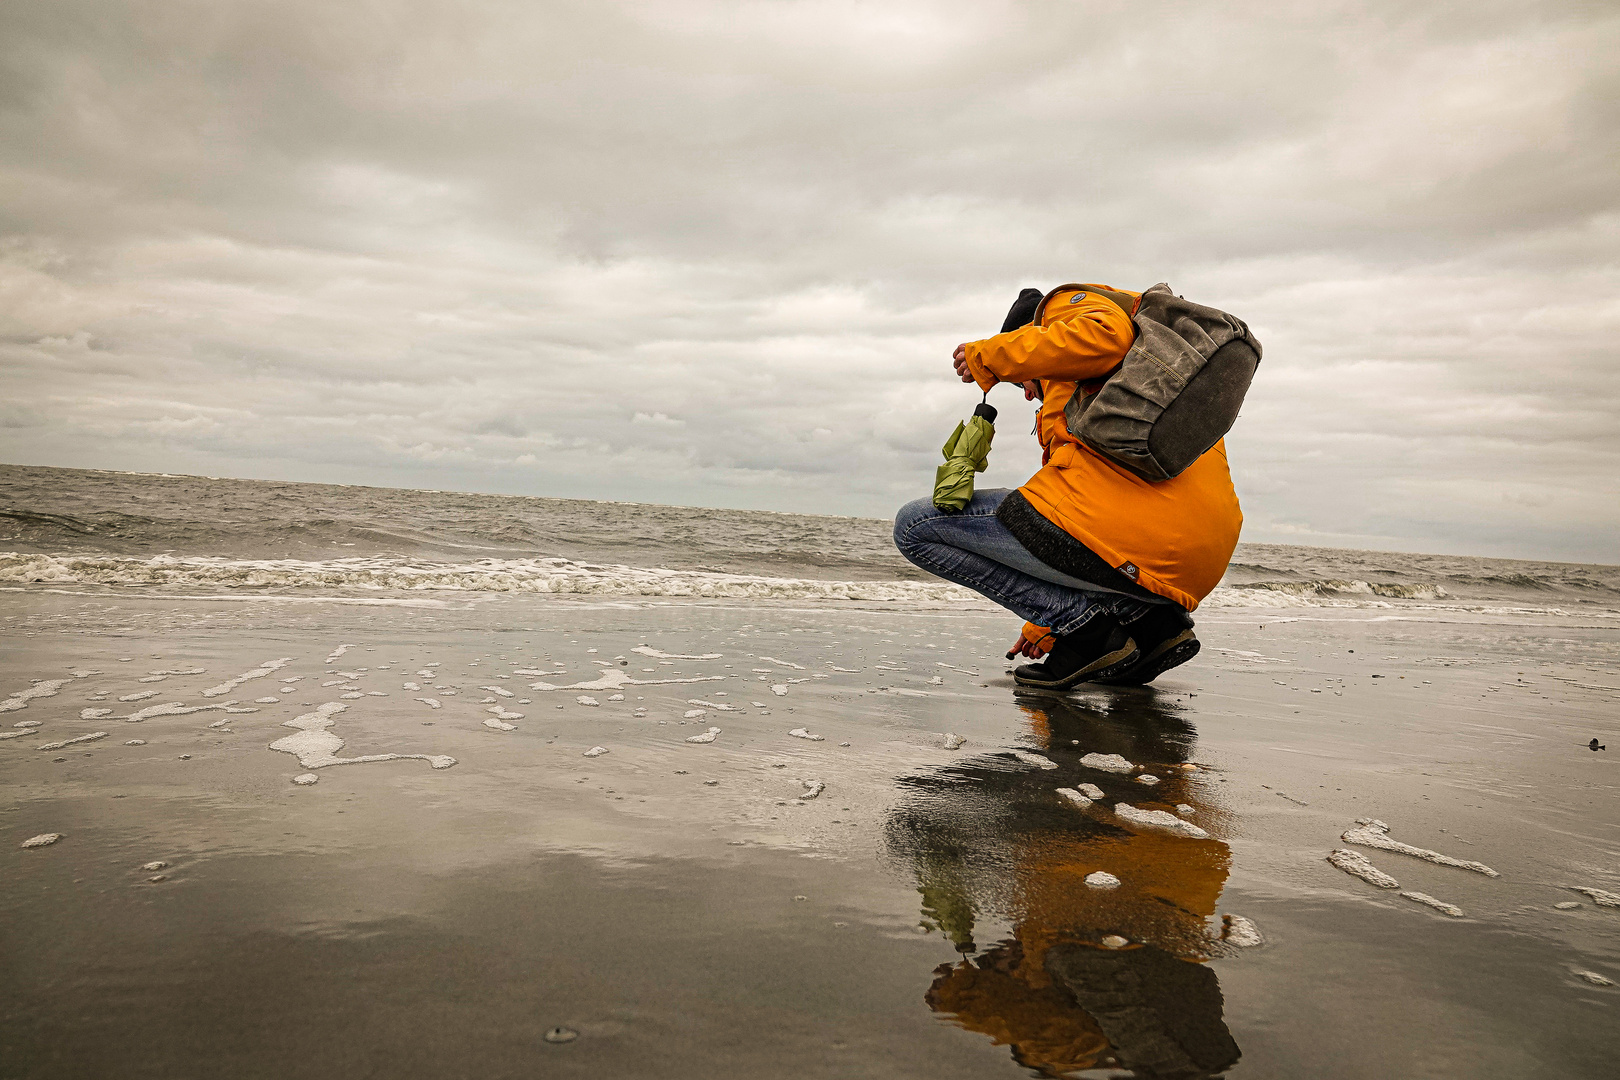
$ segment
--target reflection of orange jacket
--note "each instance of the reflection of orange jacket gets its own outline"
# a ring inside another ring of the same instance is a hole
[[[1179,476],[1156,483],[1143,480],[1083,445],[1068,432],[1062,410],[1079,387],[1092,393],[1120,363],[1134,341],[1135,329],[1129,316],[1111,301],[1087,289],[1112,287],[1090,285],[1049,295],[1032,325],[965,345],[966,364],[982,390],[1000,382],[1041,381],[1044,398],[1038,416],[1038,434],[1044,448],[1043,467],[1020,491],[1035,509],[1115,567],[1135,566],[1139,584],[1192,610],[1223,576],[1238,539],[1243,518],[1228,470],[1224,439]]]

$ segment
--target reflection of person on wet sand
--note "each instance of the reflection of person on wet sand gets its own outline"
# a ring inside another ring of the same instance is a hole
[[[1215,973],[1203,962],[1222,948],[1215,907],[1230,865],[1227,846],[1217,840],[1131,832],[1107,821],[1107,814],[1076,811],[1053,793],[1056,787],[1086,783],[1102,787],[1110,802],[1188,804],[1205,821],[1215,814],[1192,780],[1172,766],[1185,762],[1191,734],[1175,714],[1145,702],[1101,718],[1057,700],[1024,705],[1043,751],[1060,768],[1034,771],[1007,755],[991,755],[905,782],[912,794],[892,816],[887,831],[890,846],[915,865],[925,917],[953,941],[963,958],[940,967],[925,997],[930,1008],[1010,1048],[1017,1062],[1051,1077],[1103,1066],[1128,1068],[1143,1076],[1194,1077],[1215,1075],[1234,1065],[1240,1053],[1221,1019],[1224,1005]],[[1081,767],[1075,738],[1087,752],[1113,753],[1157,766],[1163,778],[1148,800],[1136,780]],[[981,916],[1011,922],[1013,936],[981,950],[973,935]],[[1109,890],[1089,887],[1084,878],[1101,869],[1122,880]]]

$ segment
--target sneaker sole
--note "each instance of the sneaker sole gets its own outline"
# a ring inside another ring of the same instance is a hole
[[[1165,672],[1194,658],[1202,648],[1191,627],[1173,638],[1169,639],[1138,660],[1134,668],[1124,670],[1113,676],[1094,680],[1111,685],[1136,686],[1146,685]]]
[[[1038,677],[1040,666],[1032,665],[1017,669],[1014,673],[1015,682],[1021,685],[1049,689],[1064,689],[1081,682],[1096,681],[1119,675],[1139,661],[1140,652],[1133,639],[1127,638],[1125,645],[1061,679],[1043,680]],[[1036,675],[1023,674],[1032,667]]]

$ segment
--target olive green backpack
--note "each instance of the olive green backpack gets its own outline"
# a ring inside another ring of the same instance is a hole
[[[1261,347],[1244,322],[1220,310],[1186,301],[1161,282],[1146,290],[1137,302],[1127,294],[1070,284],[1048,294],[1079,288],[1110,300],[1132,317],[1137,337],[1121,364],[1095,394],[1076,394],[1063,411],[1069,432],[1084,444],[1147,481],[1161,481],[1178,476],[1218,442],[1232,428],[1262,356]]]

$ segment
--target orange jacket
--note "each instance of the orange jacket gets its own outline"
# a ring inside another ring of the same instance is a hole
[[[1044,449],[1043,468],[1019,490],[1035,509],[1116,568],[1135,566],[1140,585],[1192,611],[1222,578],[1237,543],[1243,519],[1221,441],[1178,477],[1155,483],[1146,481],[1080,443],[1068,432],[1062,411],[1077,389],[1092,393],[1119,365],[1134,341],[1135,329],[1130,317],[1110,300],[1086,290],[1113,286],[1088,285],[1057,291],[1046,298],[1031,325],[965,345],[967,367],[982,390],[999,382],[1040,381],[1043,396],[1036,427]]]

